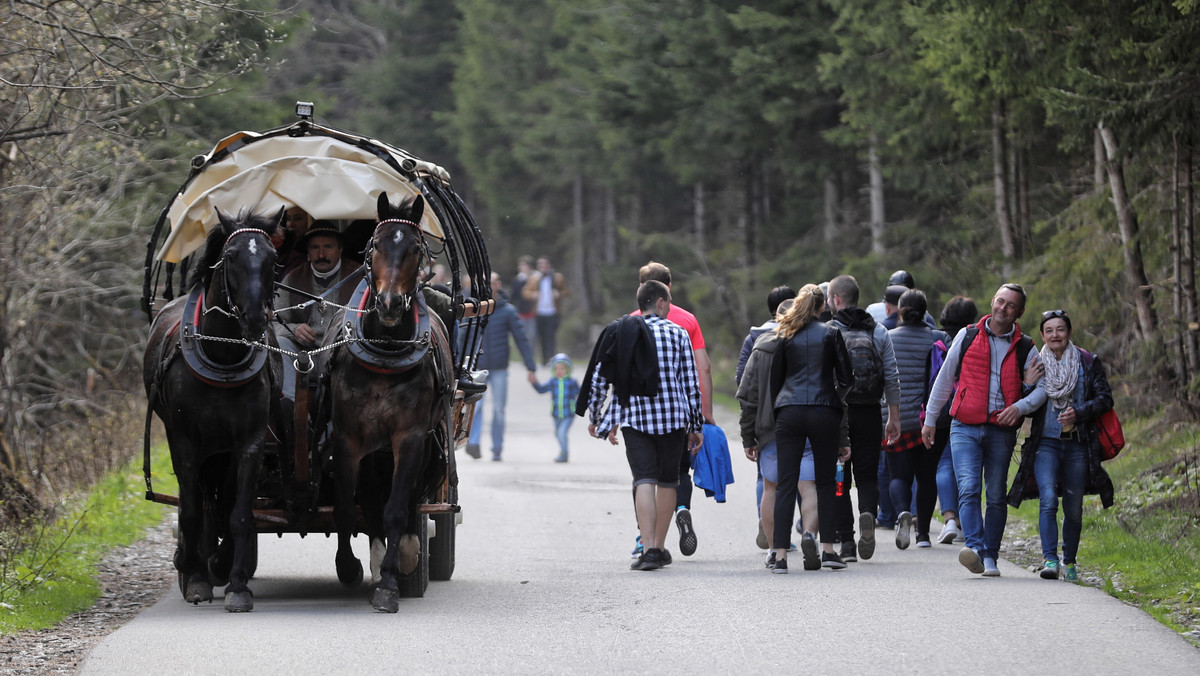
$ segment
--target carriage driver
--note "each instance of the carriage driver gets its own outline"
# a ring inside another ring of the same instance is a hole
[[[342,234],[332,221],[317,220],[298,243],[307,253],[307,265],[301,265],[287,274],[281,282],[284,286],[319,296],[352,274],[359,268],[354,262],[342,257],[343,243]],[[314,302],[302,308],[295,307],[310,299],[285,289],[280,292],[279,306],[285,308],[276,314],[277,322],[274,328],[280,348],[289,352],[315,349],[322,344],[326,332],[340,308],[349,302],[356,285],[350,280],[340,286],[325,305]],[[285,356],[283,395],[290,399],[294,397],[296,374],[293,359]],[[317,360],[320,365],[325,360]]]

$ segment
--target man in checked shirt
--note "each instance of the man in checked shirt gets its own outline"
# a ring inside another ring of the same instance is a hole
[[[608,397],[610,384],[600,373],[600,364],[596,365],[589,395],[589,433],[617,445],[617,429],[621,430],[625,440],[627,458],[633,477],[635,510],[644,550],[630,568],[634,570],[653,570],[672,563],[664,544],[675,508],[681,454],[698,448],[703,444],[701,399],[691,343],[685,331],[677,325],[664,319],[670,307],[671,295],[666,285],[657,281],[647,281],[639,286],[637,297],[642,316],[653,337],[659,372],[658,394],[653,397],[630,395],[627,406],[622,406],[616,396]]]

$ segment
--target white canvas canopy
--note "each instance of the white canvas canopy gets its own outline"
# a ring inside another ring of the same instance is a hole
[[[156,258],[175,263],[202,246],[208,233],[217,223],[216,209],[231,215],[248,208],[255,213],[276,213],[283,207],[300,206],[314,219],[375,219],[378,194],[386,192],[394,204],[419,193],[416,187],[382,158],[339,137],[324,135],[289,136],[284,134],[269,136],[252,132],[240,132],[220,141],[205,158],[206,162],[223,149],[234,148],[227,156],[206,166],[171,203],[167,214],[172,228]],[[374,140],[370,142],[399,161],[412,162],[415,172],[449,184],[448,173],[439,166],[413,158],[402,151]],[[444,229],[431,209],[426,209],[420,225],[428,235],[444,240]]]

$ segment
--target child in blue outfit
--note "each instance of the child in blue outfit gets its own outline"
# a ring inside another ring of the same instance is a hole
[[[557,353],[552,360],[552,367],[554,371],[554,377],[539,385],[531,374],[530,383],[540,393],[550,392],[552,396],[552,407],[551,412],[555,422],[556,436],[560,446],[560,454],[555,458],[555,462],[564,463],[568,461],[568,432],[575,416],[574,411],[575,405],[580,389],[580,384],[570,376],[572,368],[571,358],[564,353]]]

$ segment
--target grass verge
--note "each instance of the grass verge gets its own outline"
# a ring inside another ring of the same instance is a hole
[[[160,522],[169,507],[146,501],[140,457],[108,475],[94,486],[87,495],[65,501],[58,509],[59,516],[49,523],[24,530],[19,537],[11,530],[0,535],[4,539],[0,544],[0,634],[53,626],[72,613],[88,608],[99,598],[101,591],[95,579],[96,567],[109,550],[137,541],[147,528]],[[153,448],[155,491],[177,494],[174,476],[169,472],[170,462],[165,443]]]

